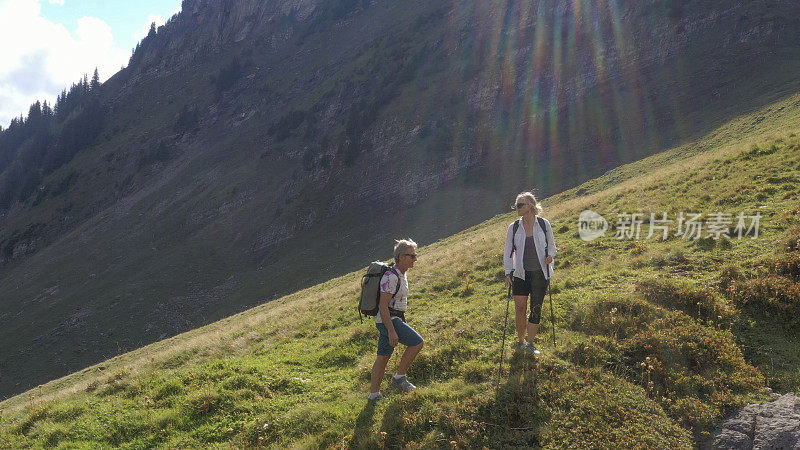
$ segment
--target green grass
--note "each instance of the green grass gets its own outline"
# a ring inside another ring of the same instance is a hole
[[[662,67],[608,67],[611,78],[565,104],[567,120],[555,124],[545,110],[554,100],[550,94],[586,78],[576,63],[595,59],[597,47],[633,46],[649,54],[663,29],[644,3],[627,2],[618,40],[593,43],[592,28],[583,27],[581,44],[557,67],[559,31],[545,24],[561,22],[555,5],[522,4],[516,14],[503,2],[378,2],[329,29],[274,49],[269,41],[243,42],[197,60],[188,68],[171,67],[126,87],[118,76],[103,86],[114,98],[106,129],[95,144],[41,183],[50,191],[75,172],[72,188],[5,216],[0,241],[31,231],[37,251],[0,269],[5,314],[22,314],[0,331],[0,340],[14,340],[14,348],[0,348],[0,358],[9,362],[0,375],[0,396],[25,389],[131,349],[222,318],[262,302],[353,270],[374,257],[389,238],[410,231],[419,242],[432,242],[493,215],[508,203],[507,194],[532,185],[554,193],[603,173],[605,165],[631,161],[696,138],[701,139],[642,165],[622,167],[582,187],[588,194],[642,174],[642,169],[668,164],[716,146],[748,145],[797,129],[798,55],[790,37],[797,31],[792,12],[769,4],[769,14],[786,19],[781,46],[758,40],[716,49],[731,31],[725,22],[702,32],[701,45]],[[383,182],[370,176],[376,156],[404,154],[394,169],[413,176],[407,198],[420,201],[379,219],[369,207],[355,212],[347,201]],[[304,169],[304,148],[335,153],[351,110],[375,118],[373,126],[362,131],[367,151],[352,168],[342,168],[337,155],[329,172]],[[137,167],[140,155],[154,151],[161,140],[172,135],[177,115],[188,104],[201,112],[200,130],[177,142],[173,161]],[[314,112],[284,142],[273,142],[267,130],[290,111]],[[211,79],[237,55],[246,69],[241,80],[219,96]],[[545,129],[560,130],[559,145],[545,161],[535,159]],[[441,186],[431,186],[466,161],[489,164],[485,172],[465,173]],[[787,195],[788,179],[750,197],[747,185],[733,196],[745,202],[758,196]],[[401,84],[393,76],[426,47],[431,54],[413,67],[414,79]],[[737,23],[736,29],[760,23],[765,7],[752,2],[743,8],[753,22]],[[606,13],[583,8],[584,22],[616,26]],[[296,237],[273,248],[259,246],[272,231]],[[724,7],[703,2],[687,7],[687,18]],[[563,86],[526,79],[533,69],[547,78],[558,72]],[[640,195],[616,199],[614,208],[638,206]],[[330,229],[343,230],[342,244],[330,251]],[[643,254],[637,263],[673,261],[660,255]],[[505,13],[539,22],[533,26],[501,18]],[[688,189],[669,191],[683,199],[705,194]],[[66,328],[78,307],[86,322]],[[527,144],[518,139],[529,134],[524,125],[536,130]]]
[[[766,398],[766,386],[779,391],[800,391],[800,359],[797,354],[798,302],[790,294],[798,289],[797,265],[800,224],[796,202],[800,172],[800,137],[787,133],[754,143],[730,139],[730,126],[700,142],[623,167],[583,185],[544,200],[559,250],[552,289],[559,345],[550,344],[551,324],[546,310],[539,342],[544,351],[538,363],[508,355],[500,385],[495,384],[505,308],[502,266],[502,240],[512,216],[506,214],[420,249],[420,261],[410,273],[409,322],[426,337],[426,345],[408,375],[420,388],[412,395],[400,395],[383,386],[388,398],[374,406],[364,402],[377,334],[370,320],[360,325],[354,307],[360,270],[203,327],[113,358],[0,403],[0,447],[122,448],[239,446],[464,448],[513,446],[590,447],[606,441],[624,447],[690,447],[703,440],[729,409]],[[762,213],[760,238],[691,241],[673,235],[666,239],[615,240],[613,227],[605,237],[586,243],[577,237],[577,216],[586,207],[603,214],[613,225],[621,212],[693,212]],[[514,327],[509,323],[506,331],[510,341]]]

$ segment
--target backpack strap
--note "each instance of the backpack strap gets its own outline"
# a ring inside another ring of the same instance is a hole
[[[520,218],[519,220],[515,220],[512,231],[512,249],[510,255],[509,253],[509,258],[513,257],[511,256],[516,252],[515,236],[518,230],[522,219]]]
[[[399,274],[396,270],[393,263],[393,265],[388,269],[390,270],[396,275],[398,279],[396,289],[392,297],[393,301],[395,298],[400,289],[401,284]],[[397,313],[402,314],[402,312],[392,309],[394,308],[389,307],[390,317],[394,317],[396,316],[392,313]]]
[[[537,216],[537,217],[540,227],[543,231],[545,235],[545,253],[547,257],[548,255],[548,248],[547,233],[547,229],[543,218],[539,216]],[[552,235],[552,229],[551,231],[550,229],[551,233]]]
[[[392,298],[393,298],[396,296],[400,289],[400,285],[399,274],[394,267],[394,265],[392,265],[391,267],[390,265],[390,270],[397,276],[398,280],[397,286]]]

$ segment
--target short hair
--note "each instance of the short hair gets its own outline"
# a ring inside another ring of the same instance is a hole
[[[534,194],[529,191],[525,191],[518,194],[517,199],[523,198],[526,201],[534,206],[537,215],[541,214],[542,210],[541,204],[537,200]]]
[[[401,254],[405,253],[407,250],[412,248],[415,249],[417,248],[417,243],[410,239],[403,239],[395,241],[394,252],[394,258],[395,262],[399,262],[399,258]]]

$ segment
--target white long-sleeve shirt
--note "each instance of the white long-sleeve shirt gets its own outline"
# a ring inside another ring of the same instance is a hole
[[[512,237],[514,221],[509,225],[505,242],[504,261],[505,274],[510,275],[513,268],[515,277],[525,280],[525,273],[523,260],[525,247],[526,234],[521,217],[517,220],[520,224],[515,235]],[[548,255],[554,258],[557,252],[557,249],[553,239],[553,235],[551,225],[547,219],[542,218],[546,224],[547,232],[540,227],[538,217],[534,220],[533,236],[537,252],[538,259],[545,278],[548,279],[552,276],[554,269],[554,265],[552,262],[548,265],[544,264],[545,256],[545,241],[547,244]],[[513,241],[516,243],[516,250],[512,256]],[[549,275],[546,267],[549,267]]]

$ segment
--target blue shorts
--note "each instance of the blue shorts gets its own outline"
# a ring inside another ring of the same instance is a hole
[[[399,342],[408,347],[412,347],[422,344],[424,341],[422,337],[399,317],[393,317],[392,322],[395,331],[399,338]],[[388,330],[383,323],[376,323],[379,332],[377,356],[391,356],[394,349],[389,342]]]

